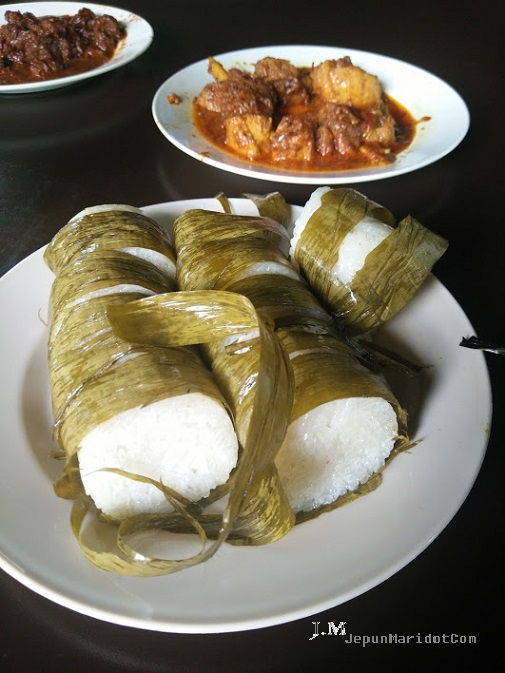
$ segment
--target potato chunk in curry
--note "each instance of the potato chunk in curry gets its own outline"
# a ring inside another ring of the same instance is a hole
[[[383,99],[383,89],[377,77],[352,64],[351,60],[347,57],[342,59],[325,61],[312,69],[311,75],[314,93],[327,101],[353,108],[363,109],[378,105]]]
[[[267,152],[270,144],[270,137],[272,125],[272,119],[266,116],[257,114],[249,114],[245,115],[236,115],[225,120],[226,138],[226,142],[229,147],[234,150],[240,155],[252,160]]]

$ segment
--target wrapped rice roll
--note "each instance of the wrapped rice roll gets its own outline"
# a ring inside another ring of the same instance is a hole
[[[232,410],[241,449],[238,463],[229,483],[229,498],[222,516],[223,524],[220,530],[216,529],[216,518],[211,516],[198,517],[199,522],[209,537],[216,535],[238,544],[265,544],[275,541],[287,533],[294,524],[294,517],[278,477],[274,459],[286,432],[292,405],[292,384],[287,358],[270,325],[260,318],[247,298],[236,293],[206,290],[193,290],[158,295],[110,307],[108,313],[115,332],[129,341],[154,346],[185,344],[201,344],[212,366],[212,370]]]
[[[136,299],[174,290],[174,255],[164,231],[138,211],[123,206],[108,206],[85,211],[74,218],[55,237],[47,248],[46,259],[56,273],[50,299],[49,357],[55,436],[65,455],[66,471],[55,487],[59,496],[75,498],[82,490],[89,495],[104,517],[110,520],[120,521],[136,515],[168,513],[175,509],[165,494],[168,490],[182,501],[195,502],[219,496],[237,462],[238,442],[228,407],[211,374],[194,348],[140,348],[119,338],[113,333],[107,315],[108,308]]]
[[[267,219],[191,210],[180,216],[174,224],[174,239],[177,253],[178,275],[183,283],[197,284],[248,296],[260,315],[274,323],[276,335],[288,355],[294,383],[294,401],[286,434],[274,462],[297,521],[313,516],[365,491],[379,483],[378,474],[388,459],[408,443],[405,412],[383,378],[360,364],[351,346],[336,334],[332,318],[318,301],[305,281],[294,268],[286,273],[286,258],[279,248],[279,242],[286,235],[283,228]],[[218,257],[210,255],[218,247]]]
[[[291,256],[322,301],[335,313],[342,328],[349,335],[361,334],[385,322],[405,306],[418,290],[436,262],[448,248],[446,241],[424,227],[409,215],[396,225],[393,214],[352,189],[321,187],[312,194],[295,223],[291,244]]]

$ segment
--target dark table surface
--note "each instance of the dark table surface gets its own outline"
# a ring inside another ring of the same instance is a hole
[[[289,202],[302,205],[315,187],[264,182],[221,171],[186,156],[162,137],[151,117],[151,101],[159,85],[177,70],[209,55],[249,47],[278,44],[315,44],[339,46],[385,54],[418,65],[450,83],[464,97],[471,114],[471,128],[460,146],[439,162],[412,173],[359,186],[360,190],[400,215],[409,213],[450,241],[449,251],[436,266],[436,275],[460,303],[479,336],[505,341],[503,263],[503,135],[500,130],[503,105],[503,4],[497,0],[485,2],[437,0],[411,3],[388,1],[284,3],[261,0],[211,2],[155,0],[121,2],[123,7],[141,14],[154,27],[155,39],[146,53],[123,68],[81,84],[51,92],[0,98],[0,274],[49,241],[70,216],[87,206],[108,201],[142,205],[180,199],[280,190]],[[255,631],[198,635],[161,633],[110,624],[73,612],[36,594],[0,570],[0,671],[64,672],[75,671],[113,672],[282,671],[332,670],[340,665],[358,670],[371,666],[425,670],[459,664],[462,670],[474,670],[478,662],[495,671],[503,661],[503,555],[504,391],[505,357],[486,354],[494,396],[494,417],[486,456],[474,486],[455,517],[422,554],[388,580],[356,598],[316,616]],[[476,635],[476,644],[351,645],[336,637],[311,640],[312,621],[346,623],[348,631],[358,635],[403,634]]]

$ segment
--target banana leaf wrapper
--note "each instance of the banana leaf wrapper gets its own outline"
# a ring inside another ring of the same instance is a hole
[[[252,201],[258,210],[260,216],[266,217],[274,220],[284,225],[288,223],[290,215],[290,207],[281,193],[277,192],[272,192],[265,195],[261,195],[249,193],[242,194],[242,197]],[[222,192],[215,197],[220,203],[225,213],[232,214],[232,207],[228,198]]]
[[[228,285],[228,290],[247,296],[262,316],[274,323],[276,329],[284,325],[310,325],[316,330],[327,332],[334,332],[334,322],[332,318],[316,297],[302,277],[296,278],[282,275],[263,274],[259,275],[249,276]]]
[[[400,435],[403,439],[407,434],[407,413],[401,406],[384,378],[373,373],[358,361],[352,348],[342,340],[330,334],[322,334],[298,328],[280,328],[276,333],[291,359],[291,364],[299,374],[294,380],[303,382],[295,387],[299,394],[295,395],[292,412],[292,421],[320,404],[337,399],[344,399],[350,397],[367,397],[372,396],[383,397],[395,408],[399,421]],[[320,373],[316,379],[313,374],[315,368]]]
[[[253,202],[256,206],[260,215],[261,216],[270,218],[284,225],[287,225],[290,215],[290,208],[285,199],[279,192],[272,192],[265,195],[260,195],[249,193],[244,193],[243,197],[247,198]]]
[[[175,254],[168,233],[158,223],[144,215],[140,210],[130,206],[110,204],[86,209],[79,213],[57,232],[45,250],[44,259],[49,268],[56,274],[76,255],[106,249],[128,252],[135,250],[138,257],[143,249],[150,252],[151,257],[157,257],[160,265],[170,277],[175,278]]]
[[[297,280],[287,276],[276,276],[273,283],[271,274],[246,277],[228,286],[228,290],[247,296],[261,315],[274,323],[276,329],[283,327],[299,327],[317,334],[327,334],[347,345],[348,351],[353,353],[358,360],[371,371],[376,373],[393,370],[409,377],[417,376],[425,367],[401,357],[396,353],[369,340],[358,340],[344,335],[335,323],[334,319],[318,300],[311,289],[301,276]]]
[[[292,383],[289,365],[284,352],[270,325],[261,319],[247,298],[229,291],[182,291],[138,300],[109,308],[109,317],[115,332],[126,340],[154,346],[186,344],[202,344],[211,364],[213,373],[232,411],[241,448],[241,454],[235,471],[230,480],[229,499],[217,538],[238,544],[266,544],[283,537],[294,524],[294,517],[279,480],[274,463],[275,456],[282,442],[289,421],[292,399]],[[203,516],[197,520],[210,538],[216,533],[216,520]]]
[[[411,216],[406,217],[396,225],[391,213],[354,190],[341,188],[330,190],[322,195],[320,207],[310,217],[294,248],[294,257],[308,281],[318,295],[334,314],[345,332],[350,335],[363,334],[388,320],[409,303],[448,246],[447,241],[427,229]],[[331,273],[338,259],[340,247],[346,235],[366,216],[370,216],[392,227],[392,233],[368,254],[364,264],[348,285],[340,282]]]
[[[104,251],[99,253],[81,255],[73,258],[54,279],[50,297],[50,325],[48,351],[54,418],[59,419],[68,401],[84,382],[95,376],[132,351],[131,346],[117,339],[111,330],[106,311],[108,305],[174,289],[174,283],[162,275],[158,270],[148,263],[121,252]],[[100,262],[96,255],[100,253]]]
[[[184,290],[213,289],[226,289],[228,285],[246,274],[253,264],[276,265],[288,275],[296,275],[286,256],[279,251],[278,240],[288,240],[286,229],[279,223],[269,218],[244,216],[218,212],[214,213],[200,209],[191,209],[179,216],[174,223],[174,238],[177,257],[177,281],[180,288]]]

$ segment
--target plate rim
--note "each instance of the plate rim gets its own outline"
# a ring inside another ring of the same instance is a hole
[[[54,587],[31,576],[27,569],[20,567],[7,556],[0,541],[0,568],[33,591],[65,607],[100,620],[131,627],[163,632],[196,633],[235,632],[273,626],[303,618],[337,606],[362,594],[380,584],[406,566],[438,537],[460,508],[476,480],[486,452],[490,432],[481,438],[480,458],[470,478],[444,515],[437,523],[436,530],[430,529],[430,536],[426,535],[394,564],[359,585],[350,588],[336,600],[332,595],[320,598],[310,605],[293,608],[287,613],[271,613],[266,617],[251,616],[236,620],[204,619],[199,621],[195,619],[177,622],[173,620],[147,619],[138,616],[126,615],[82,602],[60,592]],[[479,374],[485,384],[485,390],[480,391],[481,402],[487,409],[487,422],[491,425],[492,407],[491,385],[486,361],[482,353],[472,351],[473,361],[478,363]],[[141,207],[151,217],[156,211],[181,207],[185,209],[214,202],[217,210],[221,207],[216,199],[190,199],[178,201],[170,201]],[[40,261],[46,245],[26,257],[0,278],[0,294],[5,283],[15,282],[17,273],[24,273],[31,263]],[[471,327],[469,320],[459,303],[442,283],[432,276],[433,287],[443,294],[464,321]],[[317,526],[329,513],[311,522]],[[233,206],[237,202],[244,203],[244,199],[230,199]],[[69,538],[72,533],[68,527]],[[358,503],[367,499],[359,499]]]
[[[75,13],[85,6],[96,13],[109,14],[124,21],[129,25],[137,25],[143,31],[139,43],[129,56],[123,59],[119,58],[122,52],[128,45],[128,33],[126,40],[118,52],[107,62],[91,70],[64,77],[60,77],[48,80],[13,84],[0,84],[0,95],[6,94],[10,95],[35,93],[63,88],[119,68],[129,63],[137,58],[149,48],[154,38],[154,31],[150,23],[141,16],[132,11],[120,8],[114,5],[106,5],[92,2],[83,4],[76,2],[61,0],[57,0],[53,2],[34,2],[12,3],[0,5],[0,25],[3,25],[5,11],[10,10],[23,11],[33,11],[35,5],[41,8],[42,13],[44,6],[61,6],[62,12],[71,11]],[[63,11],[63,5],[68,9]]]
[[[334,172],[323,172],[277,171],[268,167],[258,167],[221,150],[205,139],[198,132],[192,122],[188,122],[188,129],[183,138],[177,131],[181,126],[180,114],[171,123],[176,132],[171,133],[167,126],[167,115],[163,115],[163,100],[169,91],[171,83],[177,79],[199,69],[206,72],[208,59],[201,59],[180,69],[168,77],[158,88],[153,97],[151,110],[155,123],[162,135],[176,147],[193,158],[216,168],[248,177],[276,182],[299,184],[345,184],[366,182],[396,177],[422,168],[443,158],[451,152],[464,140],[470,126],[470,115],[469,108],[459,92],[451,85],[437,75],[404,60],[374,52],[332,45],[312,44],[285,44],[245,48],[221,53],[214,56],[217,60],[234,59],[238,61],[243,60],[245,55],[256,53],[257,57],[280,52],[317,50],[348,55],[355,59],[365,58],[388,64],[397,68],[405,68],[421,77],[428,78],[444,89],[458,107],[461,118],[457,136],[439,152],[422,156],[414,165],[405,167],[400,164],[394,164],[389,167],[358,169]],[[412,153],[412,144],[405,152],[398,155],[399,159]],[[189,91],[188,98],[197,94],[201,87]],[[181,106],[167,106],[175,115],[175,108]],[[183,98],[182,105],[188,107],[188,101]]]

